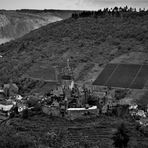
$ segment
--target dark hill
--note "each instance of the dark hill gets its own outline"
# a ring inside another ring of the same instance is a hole
[[[93,77],[92,69],[97,65],[99,68],[103,66],[109,62],[116,57],[125,53],[136,52],[143,52],[147,54],[148,48],[148,13],[147,15],[127,18],[119,17],[114,17],[110,16],[94,18],[95,17],[90,17],[80,18],[76,19],[72,18],[58,22],[53,23],[33,31],[19,39],[10,42],[0,46],[0,52],[4,57],[0,62],[0,81],[6,81],[11,78],[20,83],[25,84],[26,79],[21,77],[28,71],[30,67],[39,62],[48,62],[52,65],[59,65],[65,62],[68,57],[71,62],[72,67],[75,68],[75,72],[77,75],[77,80],[84,80],[90,72],[92,72],[91,76]],[[35,84],[32,88],[37,85]]]

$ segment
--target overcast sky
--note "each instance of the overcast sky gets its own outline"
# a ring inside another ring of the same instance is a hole
[[[76,9],[96,10],[101,9],[105,7],[109,7],[120,6],[124,6],[126,5],[138,8],[144,8],[148,9],[148,0],[0,0],[0,9],[69,9],[78,10]]]

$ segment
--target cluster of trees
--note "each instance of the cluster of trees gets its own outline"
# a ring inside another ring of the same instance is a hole
[[[128,131],[124,123],[121,123],[117,130],[117,132],[113,135],[112,140],[113,140],[113,144],[115,147],[116,148],[127,148],[128,147],[128,143],[130,139],[129,138]]]
[[[19,9],[15,11],[17,12],[30,13],[43,13],[44,12],[45,13],[50,12],[54,13],[55,12],[67,12],[71,11],[74,12],[71,10],[65,10],[51,9],[45,9],[41,10],[37,9]],[[1,11],[1,10],[0,9],[0,11]],[[3,9],[3,11],[4,11],[4,10]],[[5,11],[6,11],[6,10],[5,9]]]
[[[75,12],[77,13],[72,13],[72,18],[75,18],[76,19],[80,17],[94,17],[96,18],[100,16],[102,17],[107,16],[123,17],[126,16],[126,17],[133,16],[133,14],[137,16],[142,16],[148,14],[148,10],[142,9],[140,8],[138,12],[136,9],[136,8],[129,7],[128,9],[128,6],[124,6],[126,7],[115,7],[110,9],[108,8],[104,8],[102,11],[101,9],[97,11],[83,11],[79,13]]]
[[[38,13],[47,12],[46,8],[45,10],[30,9],[19,9],[21,10],[16,10],[16,12],[31,13]]]

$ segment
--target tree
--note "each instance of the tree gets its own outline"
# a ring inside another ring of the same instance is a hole
[[[27,119],[28,117],[28,109],[24,109],[22,112],[22,117],[23,119]]]
[[[58,129],[56,130],[50,131],[45,134],[42,138],[44,138],[42,140],[43,144],[47,145],[51,148],[58,148],[65,147],[63,146],[67,144],[67,131],[64,129]]]
[[[113,138],[112,138],[114,142],[113,141],[113,145],[117,148],[127,148],[127,147],[129,140],[129,136],[127,132],[127,128],[126,130],[124,123],[121,123],[121,124],[118,129],[116,133],[114,134]]]

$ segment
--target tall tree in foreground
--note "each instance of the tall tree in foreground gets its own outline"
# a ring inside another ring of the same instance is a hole
[[[113,145],[117,148],[127,148],[127,147],[129,140],[129,136],[127,132],[127,130],[124,123],[121,123],[121,124],[118,128],[116,133],[114,134],[113,138],[112,138],[114,142],[113,141]]]

